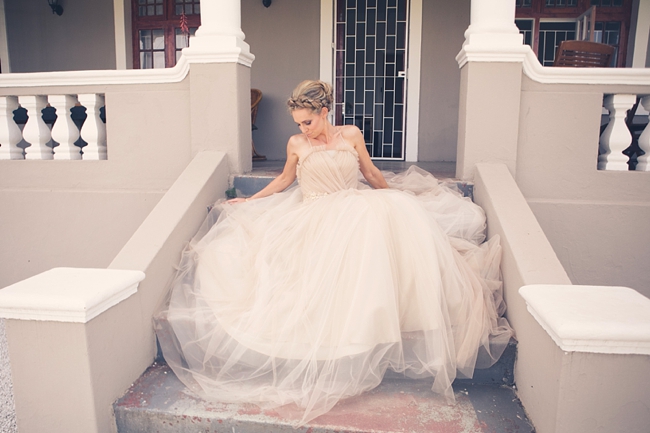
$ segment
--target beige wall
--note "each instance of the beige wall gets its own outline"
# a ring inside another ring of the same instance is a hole
[[[650,297],[650,275],[647,271],[647,264],[650,260],[650,231],[645,227],[650,218],[650,172],[600,171],[596,169],[601,111],[603,93],[648,93],[648,89],[621,86],[617,87],[551,85],[543,86],[524,78],[521,102],[521,116],[517,159],[516,180],[574,284],[595,285],[619,285],[631,287]]]
[[[8,160],[0,161],[0,281],[2,287],[56,266],[106,267],[186,166],[191,159],[188,79],[180,83],[165,85],[134,85],[65,89],[56,89],[57,93],[106,91],[108,161],[70,161]],[[22,92],[53,93],[52,89],[13,89],[13,94]]]
[[[515,367],[515,378],[518,394],[537,430],[541,433],[555,432],[554,426],[558,411],[557,397],[560,391],[560,378],[563,358],[556,345],[528,311],[525,301],[518,293],[520,287],[529,284],[570,284],[569,279],[557,258],[543,231],[505,164],[493,164],[479,163],[476,168],[474,199],[486,212],[489,237],[499,236],[503,251],[501,267],[504,285],[504,296],[507,306],[506,316],[515,330],[518,343],[517,363]]]
[[[7,335],[12,366],[17,421],[20,432],[105,433],[117,431],[111,405],[142,373],[153,361],[156,351],[151,317],[164,296],[180,257],[180,252],[205,218],[207,206],[222,198],[228,182],[228,166],[225,152],[205,151],[197,154],[160,200],[108,267],[116,269],[130,269],[143,271],[147,275],[140,283],[136,293],[102,312],[87,323],[66,323],[55,321],[7,320]],[[74,285],[84,281],[83,277],[73,282],[73,291],[85,288]]]
[[[4,287],[54,267],[91,267],[104,268],[108,265],[162,196],[161,191],[101,191],[97,190],[81,191],[49,191],[45,189],[34,189],[13,188],[0,190],[0,264],[0,288]]]
[[[456,161],[459,103],[460,71],[455,58],[462,46],[465,31],[469,25],[470,1],[464,0],[451,2],[443,0],[423,0],[422,56],[421,83],[419,147],[418,161]]]
[[[115,39],[113,19],[113,0],[66,0],[61,2],[65,12],[60,16],[53,14],[46,0],[4,0],[11,72],[61,71],[99,69],[115,69]]]
[[[260,89],[264,95],[259,107],[256,125],[259,129],[253,132],[253,137],[257,151],[272,160],[286,159],[286,145],[290,136],[299,132],[286,107],[286,101],[294,87],[304,79],[319,79],[320,45],[320,0],[275,0],[269,8],[265,8],[260,0],[242,0],[242,28],[253,53],[256,57],[251,70],[251,87]]]

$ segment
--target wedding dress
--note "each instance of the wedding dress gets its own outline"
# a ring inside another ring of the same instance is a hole
[[[471,377],[475,367],[489,367],[501,354],[513,332],[501,315],[504,309],[499,278],[500,248],[497,238],[484,242],[485,219],[483,210],[458,193],[441,185],[431,174],[413,167],[404,174],[386,176],[391,189],[373,190],[359,181],[358,154],[339,134],[335,149],[315,145],[297,166],[298,187],[268,197],[237,204],[218,203],[184,253],[178,275],[173,284],[168,304],[154,320],[164,357],[180,380],[202,397],[220,401],[254,403],[264,408],[293,404],[304,410],[300,425],[328,411],[339,401],[378,386],[388,368],[414,378],[433,377],[432,389],[453,401],[452,382],[457,375]]]

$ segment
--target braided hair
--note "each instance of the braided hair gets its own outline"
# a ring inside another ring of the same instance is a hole
[[[333,97],[332,86],[325,82],[313,80],[307,80],[300,83],[293,91],[291,97],[287,100],[288,107],[290,112],[301,109],[308,109],[315,113],[320,113],[323,107],[331,111]]]

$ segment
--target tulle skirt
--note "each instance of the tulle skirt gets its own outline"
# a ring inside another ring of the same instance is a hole
[[[446,188],[426,172],[414,168],[403,175],[387,176],[392,189],[347,189],[306,202],[299,187],[268,197],[234,205],[219,202],[185,251],[166,306],[155,317],[155,327],[165,359],[180,380],[200,396],[218,401],[255,403],[264,408],[295,405],[304,410],[300,425],[330,410],[340,400],[377,387],[388,368],[414,378],[433,377],[432,390],[453,401],[452,381],[458,376],[471,377],[475,368],[488,367],[497,360],[513,333],[502,315],[505,307],[502,301],[499,265],[501,252],[498,237],[484,243],[485,218],[481,209],[455,191]]]

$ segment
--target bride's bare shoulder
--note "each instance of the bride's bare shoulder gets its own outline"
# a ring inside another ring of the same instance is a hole
[[[291,154],[298,155],[302,155],[305,149],[309,147],[309,142],[304,134],[295,134],[289,138],[287,146],[287,152],[290,156]]]
[[[339,126],[339,130],[343,136],[344,138],[348,138],[352,139],[361,136],[361,132],[357,126],[353,125],[341,125],[343,126]]]
[[[309,144],[307,139],[305,135],[303,134],[295,134],[289,138],[288,145],[288,147],[293,148],[299,148]]]

